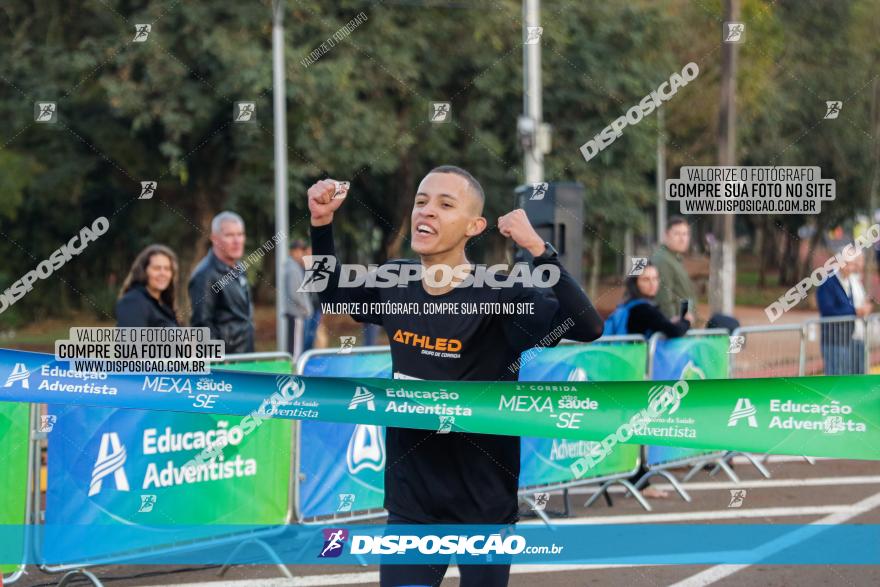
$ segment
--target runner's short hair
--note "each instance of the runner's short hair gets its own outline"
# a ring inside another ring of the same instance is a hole
[[[478,180],[468,171],[460,167],[452,165],[441,165],[433,169],[428,173],[450,173],[458,175],[466,179],[475,195],[479,198],[481,211],[485,201],[485,197],[483,189]]]

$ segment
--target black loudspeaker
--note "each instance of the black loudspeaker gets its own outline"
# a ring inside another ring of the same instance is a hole
[[[517,187],[515,191],[515,206],[524,209],[532,225],[541,237],[554,245],[558,252],[562,265],[579,284],[583,281],[582,270],[585,187],[578,182],[550,182],[541,184],[528,184]],[[531,261],[532,255],[527,251],[514,246],[514,262]]]

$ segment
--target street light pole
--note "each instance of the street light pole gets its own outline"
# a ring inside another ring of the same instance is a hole
[[[283,0],[273,0],[272,52],[273,56],[273,105],[275,184],[275,230],[278,237],[275,256],[276,284],[276,338],[278,351],[286,351],[288,347],[286,337],[287,331],[284,310],[286,296],[284,274],[285,263],[288,255],[288,218],[286,108],[286,82],[284,58]]]
[[[524,117],[520,124],[525,124],[527,128],[521,128],[521,133],[526,130],[531,136],[531,140],[524,145],[524,167],[525,183],[536,183],[544,181],[543,151],[540,139],[542,128],[541,42],[524,43],[523,47],[524,67],[523,77],[524,89]],[[540,0],[524,0],[523,6],[524,40],[529,38],[528,33],[531,27],[539,27],[540,5]]]

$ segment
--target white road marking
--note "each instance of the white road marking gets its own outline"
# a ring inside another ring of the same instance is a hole
[[[780,455],[770,455],[765,463],[775,463],[792,462],[809,463],[804,456]],[[732,462],[735,464],[741,464],[746,465],[751,462],[744,456],[735,456]],[[836,460],[829,457],[812,457],[815,461],[830,460]],[[756,454],[756,457],[761,456]]]
[[[764,463],[806,463],[807,459],[804,457],[798,457],[790,455],[770,455]],[[734,464],[741,465],[748,465],[750,461],[744,457],[740,456],[738,457],[733,457]],[[818,461],[825,461],[836,460],[829,457],[812,457],[813,460]],[[760,455],[755,454],[755,457],[759,457]]]
[[[766,479],[744,480],[737,484],[731,481],[709,482],[692,482],[682,484],[686,491],[761,488],[798,487],[837,486],[875,484],[880,484],[880,475],[870,476],[826,477],[794,479]],[[575,488],[568,490],[570,494],[576,495],[585,494],[591,495],[597,491],[598,487]],[[669,483],[652,483],[651,486],[670,491],[675,491]],[[612,493],[623,493],[627,490],[621,486],[611,486]],[[561,494],[561,491],[554,491],[553,494]]]
[[[817,525],[840,524],[880,506],[880,492],[855,504],[816,506],[713,510],[695,512],[602,516],[552,520],[554,524],[604,524],[645,523],[773,517],[827,515],[808,526],[768,543],[765,548],[769,554],[785,549],[822,531]],[[337,585],[377,584],[379,580],[378,570],[351,573],[299,576],[292,579],[281,578],[253,579],[187,583],[176,587],[319,587]],[[880,484],[880,476],[851,476],[794,479],[745,480],[739,484],[728,482],[701,482],[684,484],[688,491],[733,489],[862,485]],[[586,565],[570,564],[566,565],[512,565],[511,574],[522,574],[579,571],[650,566],[642,564],[608,564]],[[700,587],[711,584],[746,568],[751,565],[716,565],[676,584],[671,587]],[[451,566],[445,576],[456,578],[460,576],[456,566]],[[569,491],[574,494],[593,493],[595,489],[577,488]],[[771,457],[771,461],[777,459],[800,460],[800,457]],[[655,486],[670,490],[669,484],[655,484]],[[542,521],[522,521],[520,524],[538,524]]]
[[[847,520],[880,505],[880,493],[870,498],[877,501],[865,510],[865,501],[852,505],[842,505],[738,509],[660,514],[608,516],[554,520],[554,524],[614,524],[733,519],[831,514],[815,523],[827,524]],[[337,585],[373,584],[379,581],[379,571],[367,571],[355,573],[301,576],[290,579],[283,578],[204,582],[178,585],[177,587],[317,587]],[[656,566],[648,564],[599,564],[593,565],[568,564],[564,565],[512,565],[511,574],[544,573]],[[459,577],[458,568],[453,566],[447,571],[446,577]],[[721,565],[717,567],[737,567],[733,572],[749,565]],[[520,522],[520,525],[543,523],[539,521]],[[682,584],[675,587],[693,587],[698,584]],[[779,549],[790,545],[786,544]]]
[[[841,524],[853,518],[868,512],[880,506],[880,492],[853,504],[847,511],[834,513],[811,523],[808,525],[767,543],[760,547],[760,551],[765,552],[769,555],[791,547],[824,531],[826,526]],[[745,564],[726,565],[722,564],[711,567],[671,586],[672,587],[702,587],[719,581],[752,565]]]
[[[552,520],[553,525],[562,525],[579,524],[586,525],[609,524],[627,524],[673,522],[703,520],[716,520],[750,518],[801,516],[808,516],[851,512],[854,506],[847,504],[838,505],[810,506],[776,507],[746,509],[732,508],[721,510],[714,510],[691,512],[659,513],[615,515],[557,519]],[[521,525],[543,524],[542,520],[531,520],[517,523]]]
[[[299,576],[292,579],[283,578],[269,579],[257,579],[192,583],[176,585],[176,587],[318,587],[342,585],[370,584],[379,582],[379,571],[374,571],[367,572],[324,575]],[[652,565],[628,564],[604,564],[590,565],[571,564],[567,565],[512,565],[510,574],[521,574],[611,569],[618,568],[628,568]],[[458,566],[450,566],[444,578],[460,578]]]

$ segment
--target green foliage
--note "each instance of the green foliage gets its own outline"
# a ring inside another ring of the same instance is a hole
[[[271,2],[211,3],[103,0],[21,0],[0,10],[0,120],[0,246],[5,260],[0,285],[4,289],[100,214],[111,219],[110,233],[15,305],[16,316],[33,317],[84,308],[107,319],[112,313],[112,295],[139,249],[154,241],[169,244],[180,254],[183,280],[206,249],[209,218],[223,209],[235,209],[247,220],[249,252],[274,235]],[[472,170],[485,186],[489,225],[513,206],[513,190],[522,180],[522,157],[515,126],[522,109],[522,16],[520,0],[463,3],[287,1],[284,13],[291,235],[307,236],[305,191],[314,180],[328,176],[352,180],[352,194],[337,222],[342,254],[365,262],[407,252],[406,236],[412,197],[421,178],[431,167],[449,162]],[[554,127],[553,149],[545,161],[548,181],[582,181],[587,191],[585,235],[597,233],[614,248],[625,227],[644,235],[655,196],[656,113],[630,127],[608,148],[587,164],[578,148],[691,60],[700,64],[701,75],[664,106],[671,178],[681,165],[707,165],[716,162],[721,1],[543,2],[542,37],[544,119]],[[817,165],[838,182],[838,200],[824,209],[821,224],[835,222],[867,207],[874,138],[870,136],[871,81],[878,71],[875,1],[810,2],[742,0],[742,19],[747,22],[747,42],[740,47],[738,83],[738,152],[741,164]],[[368,19],[313,63],[302,61],[361,11]],[[60,122],[52,127],[32,122],[36,100],[57,100]],[[234,101],[256,101],[257,125],[231,123]],[[473,243],[477,256],[490,257],[505,245],[493,228]],[[452,123],[434,125],[427,120],[431,100],[452,102]],[[259,294],[272,297],[273,267],[268,255],[259,270]],[[825,100],[845,100],[840,120],[822,121]],[[152,200],[137,200],[141,180],[159,180],[158,192]],[[132,43],[135,23],[153,23],[147,42]],[[783,218],[791,230],[802,218]]]

